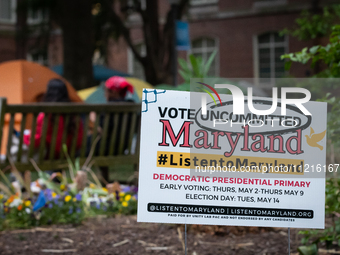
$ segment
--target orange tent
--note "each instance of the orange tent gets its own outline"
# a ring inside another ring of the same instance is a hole
[[[76,91],[69,82],[68,82],[59,75],[48,68],[36,63],[23,60],[18,60],[14,61],[11,61],[0,64],[0,97],[6,97],[9,104],[17,104],[37,102],[46,90],[48,82],[51,79],[57,78],[63,80],[66,84],[70,98],[73,102],[82,102],[81,98],[77,95]]]
[[[7,97],[7,104],[18,104],[39,102],[47,88],[47,85],[50,79],[58,78],[64,81],[67,87],[70,99],[74,102],[82,102],[82,99],[77,94],[76,90],[71,85],[71,84],[59,75],[48,68],[36,63],[23,60],[7,61],[0,64],[0,97]],[[3,137],[7,137],[8,131],[8,123],[11,116],[5,116],[5,124],[3,132]],[[20,129],[21,116],[15,116],[15,128]],[[5,154],[5,149],[4,138],[1,148],[1,154]],[[31,119],[27,118],[26,128],[30,128]]]

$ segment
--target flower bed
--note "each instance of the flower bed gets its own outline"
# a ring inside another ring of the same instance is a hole
[[[94,185],[85,188],[81,191],[75,193],[68,187],[63,184],[60,184],[57,191],[49,188],[42,189],[30,198],[25,199],[16,194],[9,196],[0,194],[0,229],[25,228],[49,224],[66,223],[79,224],[87,217],[97,215],[106,215],[111,216],[117,214],[135,214],[137,210],[137,187],[124,186],[120,187],[121,191],[116,190],[111,193],[105,188],[100,188]]]
[[[113,183],[107,183],[105,188],[102,186],[99,176],[90,168],[93,164],[91,157],[99,138],[97,137],[91,149],[90,154],[82,167],[80,167],[79,158],[73,163],[68,154],[66,144],[63,145],[63,150],[68,161],[68,171],[56,172],[49,174],[40,170],[33,160],[30,160],[38,173],[38,179],[32,183],[31,178],[31,174],[28,170],[22,176],[11,161],[11,174],[15,177],[16,181],[10,182],[4,173],[0,169],[0,175],[4,181],[0,183],[0,230],[16,228],[25,228],[49,224],[64,223],[80,224],[84,218],[98,215],[135,214],[137,211],[137,187],[133,186],[125,186],[121,185],[117,182]]]

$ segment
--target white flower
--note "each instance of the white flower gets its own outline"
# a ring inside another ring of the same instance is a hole
[[[30,208],[26,208],[25,210],[27,214],[30,214],[31,212]]]
[[[31,183],[30,187],[32,192],[37,194],[40,193],[41,189],[42,184],[43,186],[43,180],[41,179],[39,179]]]
[[[18,198],[15,198],[11,204],[8,206],[12,208],[13,207],[18,207],[21,203],[22,205],[22,200]]]

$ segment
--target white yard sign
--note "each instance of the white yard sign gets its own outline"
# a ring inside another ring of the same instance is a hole
[[[139,181],[138,208],[138,222],[147,222],[228,225],[308,228],[324,228],[325,182],[325,171],[336,171],[337,165],[326,165],[326,130],[327,108],[325,103],[311,102],[303,104],[312,115],[307,116],[292,105],[288,105],[286,115],[281,116],[280,101],[275,112],[264,116],[255,115],[249,111],[246,102],[244,115],[232,114],[232,97],[228,95],[220,95],[222,104],[208,101],[206,115],[202,114],[200,97],[202,93],[154,90],[145,90],[142,115]],[[253,101],[255,109],[269,109],[272,100],[266,98],[257,98]]]

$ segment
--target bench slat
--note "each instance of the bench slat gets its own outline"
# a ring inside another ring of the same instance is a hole
[[[25,129],[26,121],[27,114],[23,113],[25,114],[22,114],[20,129],[19,138],[19,146],[17,156],[17,162],[21,162],[22,151],[24,134]]]
[[[71,159],[73,159],[75,158],[76,150],[78,148],[76,148],[78,137],[79,128],[80,116],[78,115],[77,114],[74,118],[75,124],[74,122],[75,126],[75,129],[73,135],[72,133],[73,137],[71,142],[70,155]],[[72,115],[71,117],[73,117]]]
[[[111,137],[109,153],[108,155],[110,155],[110,156],[115,154],[116,152],[115,144],[116,142],[117,136],[118,120],[119,114],[115,114],[114,116],[113,131],[111,135]]]
[[[3,127],[5,122],[5,114],[7,111],[7,99],[5,98],[0,98],[0,111],[1,109],[0,121],[1,127]],[[3,148],[2,145],[2,141],[5,139],[2,139],[3,133],[3,128],[0,128],[0,142],[1,148]]]
[[[15,114],[13,113],[12,112],[10,116],[9,129],[8,134],[7,149],[7,153],[9,153],[10,154],[12,143],[14,126]],[[7,159],[8,161],[8,156]]]
[[[68,134],[67,133],[67,128],[69,124],[70,119],[70,115],[68,113],[65,117],[64,122],[62,138],[61,145],[62,146],[64,145],[62,144],[66,144],[66,139]],[[63,148],[61,148],[60,159],[64,159],[65,158],[65,154],[63,150]],[[69,147],[68,149],[68,154],[69,152]]]
[[[46,140],[48,125],[48,114],[44,114],[43,124],[42,127],[40,144],[39,151],[39,163],[42,163],[44,159],[45,156]]]
[[[104,123],[103,127],[101,140],[100,143],[100,150],[99,155],[102,156],[103,156],[105,151],[107,140],[106,142],[107,138],[108,126],[109,126],[110,114],[106,113],[108,114],[105,114]]]
[[[124,152],[124,148],[126,137],[126,131],[127,127],[128,115],[127,113],[124,113],[122,123],[118,123],[121,124],[121,130],[119,143],[119,147],[118,154],[123,154]]]
[[[133,113],[131,117],[131,126],[129,128],[130,130],[128,138],[128,151],[130,155],[132,152],[132,144],[133,138],[135,134],[136,129],[137,115],[136,113]]]
[[[19,112],[26,113],[30,113],[34,112],[38,113],[42,111],[42,108],[44,113],[63,113],[65,114],[70,113],[77,114],[75,113],[81,114],[81,113],[94,111],[95,112],[129,112],[134,111],[139,112],[141,109],[141,105],[132,103],[120,102],[105,104],[89,104],[75,103],[71,103],[75,107],[70,107],[70,103],[41,103],[29,104],[19,105],[15,104],[11,105],[7,105],[6,112],[11,113],[15,113]]]
[[[93,126],[93,131],[92,135],[91,142],[90,146],[92,146],[97,136],[99,123],[100,115],[97,111],[96,113],[96,117],[94,127]]]
[[[82,142],[82,146],[80,156],[81,158],[85,157],[85,155],[87,147],[87,136],[89,124],[89,114],[86,114],[84,125],[83,134]]]
[[[53,161],[55,158],[56,145],[58,129],[59,125],[60,118],[60,114],[56,114],[55,116],[54,114],[54,121],[53,125],[52,138],[50,146],[49,156],[49,160]],[[63,149],[59,148],[61,152],[61,150]],[[52,120],[52,117],[51,118]]]
[[[38,113],[37,112],[33,114],[32,125],[31,129],[30,142],[28,154],[28,158],[32,158],[34,152],[35,146],[35,141],[36,129],[36,125]]]

